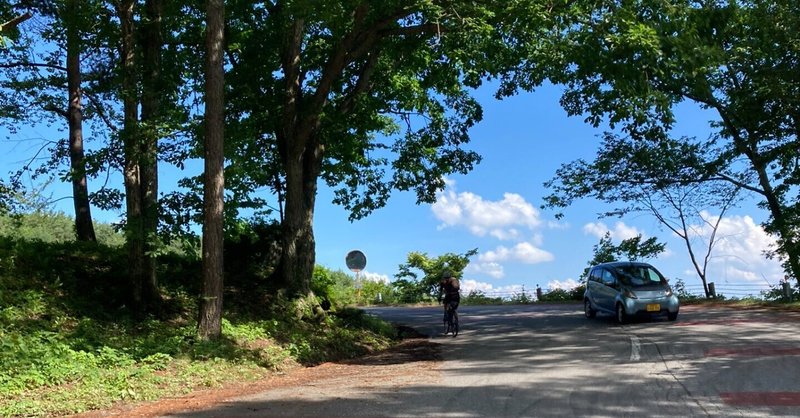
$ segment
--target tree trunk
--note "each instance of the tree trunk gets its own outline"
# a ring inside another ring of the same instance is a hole
[[[67,75],[69,98],[67,113],[69,132],[69,149],[75,218],[76,233],[78,241],[86,241],[97,242],[92,220],[86,174],[85,159],[82,131],[81,76],[80,53],[81,47],[79,26],[77,21],[79,0],[70,0],[67,4]]]
[[[205,163],[203,244],[203,293],[200,308],[198,324],[198,337],[203,340],[216,339],[221,335],[221,324],[223,300],[224,259],[223,261],[224,155],[224,72],[222,61],[224,42],[224,0],[207,0],[206,64],[205,127]]]
[[[772,223],[774,230],[779,236],[779,248],[781,248],[786,256],[789,269],[800,287],[800,254],[798,254],[797,236],[794,229],[787,221],[785,207],[780,201],[770,182],[766,169],[755,157],[751,157],[751,162],[756,170],[759,178],[759,183],[764,191],[764,195],[767,202],[767,206],[773,218]]]
[[[146,311],[145,298],[143,294],[145,248],[142,215],[141,185],[139,161],[140,157],[138,127],[138,106],[136,73],[134,9],[136,2],[132,0],[124,0],[118,4],[117,11],[121,27],[121,42],[120,49],[122,73],[121,88],[121,94],[123,102],[124,123],[121,135],[124,152],[124,180],[126,196],[126,243],[128,251],[128,272],[131,285],[131,299],[134,311],[140,314]]]
[[[143,68],[141,112],[141,150],[139,162],[140,168],[140,190],[142,206],[142,228],[144,236],[144,244],[142,288],[146,306],[157,309],[160,305],[161,300],[156,272],[156,260],[153,254],[157,240],[158,216],[158,159],[157,144],[160,136],[161,114],[162,77],[161,70],[161,51],[163,43],[161,34],[163,5],[161,0],[146,0],[145,5],[146,19],[142,26],[143,32]]]
[[[282,226],[283,245],[280,264],[282,284],[294,294],[304,296],[308,294],[310,289],[310,280],[312,276],[315,263],[315,242],[313,228],[314,209],[323,150],[311,133],[295,135],[295,140],[308,145],[297,158],[290,158],[285,161],[286,177],[286,205],[285,216]]]

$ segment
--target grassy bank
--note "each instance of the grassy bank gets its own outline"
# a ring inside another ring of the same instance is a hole
[[[143,401],[182,395],[197,389],[222,386],[227,382],[240,382],[256,380],[287,369],[353,357],[388,347],[395,337],[395,330],[389,325],[353,309],[334,307],[325,318],[301,319],[291,301],[233,288],[227,290],[222,340],[211,342],[196,341],[196,300],[192,268],[166,271],[162,287],[165,314],[158,318],[133,319],[124,303],[124,286],[119,286],[124,266],[124,256],[119,249],[101,246],[84,246],[73,243],[48,243],[1,239],[0,244],[0,365],[0,416],[58,416],[111,407],[114,403]]]

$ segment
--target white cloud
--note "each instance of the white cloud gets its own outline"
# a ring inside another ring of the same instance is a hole
[[[512,240],[520,238],[520,233],[516,228],[511,228],[506,230],[500,229],[496,229],[492,230],[489,234],[494,237],[500,240]]]
[[[509,297],[516,293],[522,293],[523,285],[518,285],[504,286],[495,288],[492,284],[484,282],[480,282],[473,279],[466,279],[461,281],[461,292],[463,295],[467,295],[473,291],[483,292],[488,297]],[[532,289],[526,289],[526,292],[530,292]]]
[[[554,258],[553,254],[539,248],[528,242],[521,242],[510,248],[504,246],[500,246],[493,250],[488,251],[479,255],[478,260],[483,263],[495,263],[505,261],[515,261],[530,264],[535,264],[543,262],[552,261]]]
[[[775,246],[775,238],[767,233],[749,216],[728,216],[723,218],[717,230],[715,246],[712,251],[708,277],[710,281],[740,281],[777,283],[782,277],[784,273],[779,260],[770,260],[765,257],[764,252]],[[694,229],[700,237],[709,238],[711,231],[711,225],[694,225]],[[703,217],[713,223],[718,219],[704,212]]]
[[[450,190],[446,190],[438,195],[437,200],[431,207],[436,218],[442,222],[440,229],[459,226],[467,228],[472,234],[483,237],[489,235],[502,240],[510,240],[517,239],[520,235],[519,227],[533,229],[542,225],[539,211],[519,194],[513,193],[505,193],[502,200],[496,201],[487,201],[480,196],[470,192],[463,192],[457,193],[454,189],[455,182],[451,181],[447,183]]]
[[[574,279],[569,278],[564,280],[554,280],[550,281],[547,285],[548,289],[552,290],[556,289],[571,290],[578,286],[580,283]]]
[[[496,279],[505,277],[505,268],[501,263],[510,262],[533,264],[554,260],[554,255],[542,249],[543,236],[535,230],[545,226],[537,209],[520,195],[513,193],[504,193],[502,200],[490,201],[470,192],[458,192],[455,188],[455,180],[446,180],[447,189],[437,196],[437,200],[431,207],[435,217],[441,222],[437,229],[456,227],[467,229],[470,233],[479,237],[490,237],[503,241],[515,243],[501,246],[481,254],[467,267],[467,272],[487,276]]]
[[[478,262],[476,263],[474,262],[469,264],[465,270],[466,273],[481,274],[485,274],[496,279],[503,278],[505,275],[503,266],[495,262],[485,262],[487,263]]]
[[[584,225],[583,229],[584,233],[601,238],[609,231],[612,239],[618,241],[636,237],[638,235],[643,235],[636,227],[629,226],[619,220],[615,225],[613,229],[609,228],[604,222],[595,222]]]
[[[364,271],[359,275],[364,279],[370,281],[387,284],[391,281],[388,275],[381,274],[368,272],[369,271]]]

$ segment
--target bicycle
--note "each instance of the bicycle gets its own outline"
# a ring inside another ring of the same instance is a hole
[[[457,336],[459,331],[459,324],[457,311],[454,309],[454,305],[450,303],[446,303],[445,306],[443,324],[444,322],[445,335],[452,333],[453,338]]]

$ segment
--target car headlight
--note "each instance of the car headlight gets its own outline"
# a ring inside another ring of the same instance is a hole
[[[671,288],[667,288],[665,291],[665,296],[670,297],[673,295],[673,292]]]
[[[623,294],[624,294],[625,297],[633,299],[637,299],[637,298],[636,294],[632,291],[628,289],[626,289]]]

